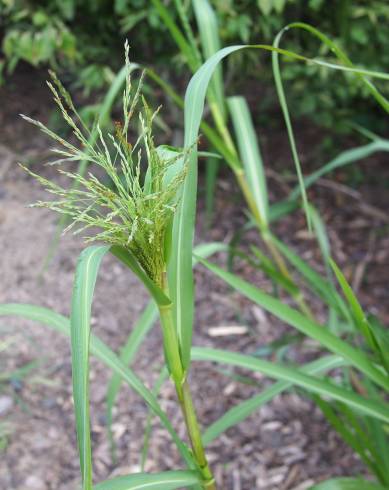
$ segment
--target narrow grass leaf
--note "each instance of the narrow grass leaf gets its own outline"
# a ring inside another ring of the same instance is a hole
[[[90,341],[90,353],[95,356],[116,374],[120,376],[148,405],[151,409],[159,418],[172,437],[183,458],[190,467],[193,465],[193,459],[187,447],[181,440],[172,426],[166,414],[162,409],[156,399],[153,395],[131,369],[127,367],[109,347],[97,337],[91,334]],[[69,319],[49,309],[33,305],[25,304],[4,304],[0,306],[0,316],[16,316],[35,321],[69,337],[70,335],[70,323]]]
[[[120,351],[120,359],[127,366],[131,364],[138,351],[141,344],[148,333],[155,323],[158,317],[158,310],[154,301],[151,301],[147,306],[135,324],[133,329],[128,338],[126,343]],[[112,431],[112,423],[113,419],[112,412],[122,382],[122,378],[118,374],[114,374],[109,382],[106,397],[106,423],[111,446],[112,459],[116,461],[115,452],[115,446]]]
[[[73,394],[79,454],[83,486],[83,490],[92,490],[92,461],[89,404],[89,359],[90,325],[92,299],[98,271],[102,258],[109,251],[110,246],[92,246],[87,248],[81,253],[77,265],[72,297],[71,314],[71,344],[72,364]]]
[[[199,478],[195,472],[191,471],[167,471],[167,472],[152,474],[142,473],[119,477],[98,484],[93,487],[94,490],[162,490],[173,490],[185,487],[191,487],[200,483]]]
[[[147,417],[144,433],[143,439],[143,443],[141,457],[141,470],[143,473],[146,462],[150,445],[150,439],[152,428],[152,413],[153,412],[149,411]],[[169,373],[165,364],[161,370],[158,377],[153,386],[152,393],[157,397],[164,383],[169,377]]]
[[[296,142],[294,135],[291,119],[288,107],[282,80],[279,61],[278,51],[272,51],[272,62],[274,79],[279,101],[283,114],[289,140],[292,156],[294,162],[299,184],[301,196],[309,230],[311,227],[310,217],[308,207],[308,200],[306,190],[304,184],[304,180],[300,160],[298,154]],[[280,32],[275,39],[274,46],[278,48],[282,34]]]
[[[338,478],[334,479],[328,480],[313,486],[308,490],[388,490],[388,488],[367,480],[360,478]]]
[[[219,35],[219,30],[218,21],[214,10],[208,0],[193,0],[193,6],[199,31],[202,49],[205,59],[207,59],[220,50],[221,46]],[[225,108],[224,85],[221,65],[218,65],[214,72],[210,85],[211,97],[215,102],[221,112],[223,119],[225,119]]]
[[[188,13],[189,7],[188,3],[183,0],[174,0],[175,7],[182,25],[183,31],[187,41],[191,47],[194,55],[199,65],[202,63],[202,56],[199,50],[197,42],[191,24],[191,19],[189,19]]]
[[[199,62],[194,51],[189,43],[185,38],[181,31],[177,26],[175,21],[171,15],[169,11],[165,6],[161,0],[151,0],[158,13],[161,18],[168,29],[172,37],[176,43],[182,54],[185,56],[186,60],[192,71],[194,71],[199,67]]]
[[[356,452],[371,471],[374,472],[374,464],[368,452],[372,450],[358,436],[358,434],[355,434],[341,418],[337,415],[332,407],[332,404],[324,400],[320,397],[316,395],[312,395],[315,403],[320,409],[327,420],[349,446]]]
[[[355,323],[361,333],[365,338],[369,346],[376,352],[378,348],[378,345],[371,330],[371,327],[362,308],[351,287],[348,283],[344,275],[335,262],[330,258],[330,264],[340,285],[350,307],[355,321]]]
[[[389,436],[387,431],[379,421],[372,419],[365,419],[364,423],[367,428],[365,432],[366,436],[369,440],[370,445],[373,445],[376,451],[375,460],[377,468],[376,469],[376,474],[382,484],[383,483],[389,487]],[[374,385],[366,379],[362,380],[368,392],[368,396],[374,399],[380,399],[381,395]]]
[[[204,121],[201,121],[201,131],[211,144],[225,160],[231,168],[236,168],[240,166],[239,159],[231,152],[217,132],[217,131]],[[149,68],[145,68],[147,75],[158,84],[171,99],[175,102],[177,106],[183,109],[184,107],[184,99],[175,91],[173,87],[156,74],[154,71]]]
[[[347,320],[351,320],[350,314],[346,305],[341,297],[337,292],[335,288],[318,273],[296,254],[289,247],[279,240],[273,235],[271,240],[274,244],[287,260],[292,264],[302,277],[306,280],[312,291],[316,292],[319,297],[330,306],[343,315]]]
[[[274,285],[280,286],[286,290],[292,297],[297,297],[301,292],[299,288],[295,282],[291,278],[287,277],[280,272],[276,267],[273,261],[266,256],[258,247],[252,246],[251,250],[255,256],[260,260],[259,264],[253,263],[254,266],[259,268],[264,271],[267,276],[272,280]]]
[[[173,229],[174,243],[172,258],[169,270],[169,283],[175,308],[175,322],[180,342],[184,368],[188,369],[190,362],[190,353],[193,324],[193,301],[194,295],[192,265],[192,249],[194,230],[197,184],[197,157],[194,150],[190,156],[188,172],[185,180],[183,192],[178,211],[175,216]],[[212,75],[220,60],[235,49],[223,49],[211,57],[196,73],[192,78],[188,86],[185,97],[185,139],[184,143],[186,147],[191,145],[197,140],[204,106],[207,88]]]
[[[13,379],[14,380],[21,380],[27,377],[40,363],[40,361],[33,361],[23,365],[22,367],[8,371],[0,373],[0,382],[8,382]]]
[[[322,255],[325,263],[327,267],[331,251],[329,239],[327,233],[325,224],[320,214],[316,208],[311,204],[309,204],[309,210],[312,227],[313,231],[315,235]]]
[[[341,356],[379,385],[389,390],[389,379],[379,370],[374,365],[364,354],[353,347],[330,332],[323,326],[317,324],[300,313],[267,294],[240,278],[230,273],[225,271],[217,266],[202,259],[200,261],[210,270],[232,287],[254,302],[280,319],[306,335],[314,339],[329,350],[334,353]]]
[[[284,366],[242,354],[216,349],[196,347],[192,349],[192,359],[197,360],[221,363],[255,371],[260,372],[272,378],[287,381],[310,392],[330,397],[335,400],[341,401],[359,412],[369,416],[374,417],[387,423],[389,422],[389,406],[382,402],[366,399],[361,396],[357,395],[353,392],[340,387],[328,381],[307,374],[298,369],[288,366]]]
[[[253,396],[249,399],[242,402],[229,410],[221,417],[206,429],[203,435],[203,443],[207,445],[228,429],[241,422],[254,412],[281,393],[293,387],[293,383],[285,381],[278,381],[258,395]],[[307,374],[313,375],[339,367],[345,364],[343,359],[337,356],[326,356],[302,367],[301,371]]]
[[[174,245],[169,270],[169,284],[175,311],[175,323],[180,344],[184,369],[188,369],[190,362],[190,352],[192,339],[193,321],[193,308],[194,294],[192,264],[192,251],[194,232],[197,185],[197,158],[196,151],[192,151],[189,161],[188,170],[178,211],[175,215],[173,229],[173,239]],[[202,65],[192,78],[188,86],[185,97],[185,135],[184,146],[189,147],[197,140],[205,102],[205,98],[208,86],[213,73],[221,59],[241,48],[236,46],[220,50]]]
[[[189,159],[187,175],[184,184],[178,211],[175,215],[173,230],[173,252],[169,268],[169,284],[175,311],[175,323],[180,344],[184,369],[187,369],[190,363],[190,353],[193,325],[193,306],[194,292],[191,260],[194,231],[197,184],[197,155],[194,147]],[[185,96],[185,129],[184,146],[189,147],[195,144],[198,138],[207,89],[211,78],[220,61],[230,54],[242,49],[261,49],[276,52],[295,60],[313,63],[336,69],[374,76],[389,80],[389,74],[357,69],[328,63],[314,59],[310,59],[296,53],[268,45],[259,44],[257,45],[238,45],[221,49],[205,62],[192,77],[187,88]],[[300,172],[300,181],[302,181],[301,170]]]
[[[315,183],[319,179],[333,170],[349,165],[365,158],[377,152],[389,152],[389,141],[384,139],[379,139],[362,146],[346,150],[341,153],[329,162],[308,176],[304,178],[304,186],[306,190]],[[293,200],[297,199],[301,192],[300,186],[296,186],[291,193],[288,199],[293,201]]]
[[[321,60],[312,60],[317,64],[346,71],[353,72],[362,82],[381,106],[389,113],[389,101],[384,97],[380,93],[372,83],[361,70],[356,69],[346,55],[342,52],[338,46],[320,31],[305,23],[292,23],[282,29],[276,37],[273,46],[277,49],[272,52],[272,61],[274,78],[278,96],[284,117],[293,158],[299,182],[299,187],[309,227],[310,227],[310,219],[308,209],[308,203],[305,185],[300,162],[298,155],[295,138],[282,80],[279,61],[279,48],[282,37],[289,30],[294,28],[305,29],[326,44],[344,66],[320,61]],[[387,74],[383,74],[386,78]]]
[[[346,54],[338,45],[322,32],[318,29],[308,24],[301,22],[295,22],[284,27],[280,33],[280,39],[285,33],[294,29],[301,30],[308,32],[319,40],[328,47],[331,53],[347,68],[354,72],[361,82],[367,89],[381,106],[389,113],[389,102],[366,76],[358,70]]]
[[[274,222],[298,209],[299,209],[299,204],[295,201],[284,200],[273,204],[269,204],[269,223]]]
[[[240,158],[243,163],[247,180],[252,192],[263,226],[267,229],[269,220],[268,215],[268,199],[265,172],[262,158],[257,138],[248,105],[245,98],[241,96],[237,96],[226,99],[228,106],[238,143]]]
[[[194,247],[193,252],[192,261],[193,267],[197,265],[199,261],[199,258],[205,259],[208,258],[216,253],[221,252],[226,252],[228,249],[228,245],[222,242],[210,242],[204,243],[199,244]]]

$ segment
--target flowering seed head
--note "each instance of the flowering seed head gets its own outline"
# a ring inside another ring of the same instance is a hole
[[[64,117],[81,145],[81,149],[56,134],[38,121],[22,115],[27,121],[36,125],[63,147],[54,150],[61,157],[51,164],[60,164],[87,161],[89,171],[85,174],[59,169],[60,173],[69,179],[71,186],[63,187],[28,170],[48,191],[58,198],[53,201],[39,201],[32,206],[46,207],[69,217],[70,223],[65,231],[73,228],[76,233],[91,231],[85,237],[86,241],[100,241],[124,247],[132,253],[149,277],[158,284],[166,267],[164,248],[167,233],[171,233],[171,223],[177,204],[181,185],[185,177],[189,150],[169,153],[155,147],[152,132],[153,121],[158,111],[152,112],[140,92],[141,83],[132,95],[127,44],[125,45],[127,74],[123,98],[123,123],[115,123],[115,133],[104,135],[98,123],[89,131],[76,110],[69,94],[55,75],[49,86]],[[127,140],[130,120],[137,111],[141,128],[137,141],[131,143]],[[146,175],[142,178],[141,163],[144,154],[146,162]]]

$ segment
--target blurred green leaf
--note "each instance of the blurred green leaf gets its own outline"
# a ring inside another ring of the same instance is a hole
[[[185,487],[190,487],[199,484],[200,480],[195,472],[185,471],[167,471],[167,472],[155,474],[140,473],[127,476],[118,477],[98,484],[93,487],[94,490],[139,490],[143,489],[158,490],[172,490]]]
[[[240,292],[245,296],[277,317],[306,335],[316,340],[323,346],[332,352],[341,356],[360,371],[387,390],[389,389],[389,380],[370,360],[367,356],[330,332],[324,327],[317,324],[296,310],[293,309],[236,276],[203,259],[200,259],[201,263],[232,287]]]
[[[319,484],[310,487],[310,490],[387,490],[387,488],[380,485],[376,483],[365,480],[361,478],[338,478],[336,479],[328,480]]]

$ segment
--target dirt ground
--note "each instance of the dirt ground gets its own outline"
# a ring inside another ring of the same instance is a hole
[[[0,369],[3,374],[37,361],[25,378],[0,383],[0,422],[10,423],[10,433],[0,453],[0,489],[15,490],[76,490],[80,482],[71,392],[71,365],[68,339],[37,324],[10,318],[0,318]],[[0,123],[0,302],[18,302],[42,305],[68,316],[75,263],[83,245],[71,234],[64,236],[47,272],[41,277],[42,266],[56,228],[57,216],[43,210],[30,209],[25,206],[42,197],[42,189],[15,164],[17,160],[38,162],[42,154],[47,161],[46,141],[35,130],[17,120],[19,111],[46,120],[49,109],[41,77],[24,84],[18,80],[2,91]],[[327,425],[320,413],[308,399],[294,391],[278,397],[212,443],[207,451],[220,488],[228,490],[302,490],[328,477],[364,473],[362,464]],[[389,174],[385,166],[385,155],[379,155],[360,165],[370,178],[355,191],[345,187],[341,180],[332,184],[324,180],[310,195],[321,210],[328,228],[335,256],[359,292],[362,303],[384,322],[389,322],[387,287],[389,239],[385,195]],[[196,272],[197,293],[194,344],[251,353],[289,331],[274,319],[233,292],[201,267]],[[95,481],[139,470],[147,412],[145,405],[133,392],[123,386],[114,413],[114,431],[118,452],[117,465],[111,462],[105,422],[105,395],[110,372],[93,359],[91,371],[91,406]],[[147,302],[147,295],[134,277],[128,273],[110,256],[103,263],[97,284],[93,309],[93,331],[116,350],[124,343],[135,321]],[[252,376],[258,386],[242,384],[208,364],[195,363],[191,380],[201,423],[205,426],[217,419],[229,408],[256,393],[270,382],[261,376]],[[206,232],[198,226],[197,241],[229,241],[236,227],[243,224],[242,201],[229,174],[225,171],[217,185],[215,224]],[[179,467],[182,463],[168,435],[154,419],[146,471],[157,471]],[[154,384],[163,361],[159,328],[153,328],[135,359],[134,369],[150,388]],[[303,257],[317,264],[320,257],[315,242],[305,234],[303,216],[298,213],[275,225],[278,235],[294,246]],[[288,155],[284,134],[265,135],[264,154],[275,163],[269,174],[271,199],[282,195],[285,184],[274,171]],[[184,434],[183,422],[176,409],[174,391],[168,382],[160,392],[160,401],[180,435]],[[239,325],[247,327],[244,334],[214,337],[212,327]],[[263,276],[238,262],[239,271],[265,289],[272,287]],[[318,355],[317,346],[308,343],[293,354],[302,361]],[[318,317],[325,318],[321,305],[312,299],[311,305]],[[308,144],[303,159],[308,165],[312,158]],[[203,222],[204,204],[200,200],[198,223]],[[246,238],[248,242],[257,240],[251,232]],[[225,258],[219,255],[215,260],[225,265]],[[380,171],[380,180],[373,178]]]

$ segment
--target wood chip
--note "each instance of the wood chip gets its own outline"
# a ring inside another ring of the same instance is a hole
[[[212,337],[234,336],[235,335],[243,335],[247,334],[248,330],[249,329],[245,326],[237,325],[227,325],[229,326],[209,327],[208,330],[208,335]]]

